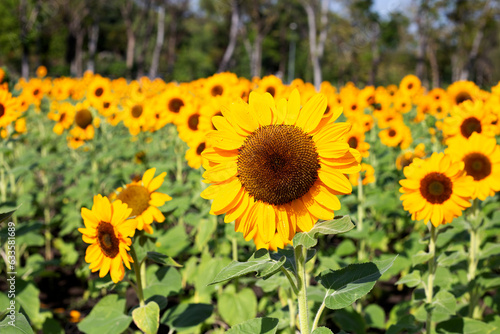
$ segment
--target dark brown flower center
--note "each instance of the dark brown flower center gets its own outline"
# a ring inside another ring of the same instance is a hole
[[[464,91],[459,93],[458,93],[455,98],[455,101],[457,105],[463,102],[468,100],[472,100],[472,97],[468,92]]]
[[[473,117],[469,117],[463,121],[460,127],[461,132],[464,137],[468,138],[475,132],[481,133],[482,129],[481,123],[477,118]]]
[[[259,128],[246,138],[244,144],[240,147],[237,165],[238,169],[238,177],[243,186],[254,199],[273,205],[280,205],[288,203],[300,198],[308,192],[318,178],[318,171],[320,167],[317,150],[312,137],[308,135],[301,129],[292,125],[267,125]]]
[[[76,113],[75,118],[75,122],[80,128],[85,129],[92,123],[93,118],[91,112],[87,109],[81,109]]]
[[[407,89],[410,90],[413,88],[413,83],[409,83],[407,86]]]
[[[107,109],[108,108],[110,107],[110,102],[103,102],[103,108]]]
[[[437,172],[431,172],[424,177],[420,182],[420,190],[421,194],[429,203],[434,204],[441,204],[450,198],[453,189],[453,185],[451,180],[444,174]]]
[[[132,108],[131,113],[132,117],[137,118],[138,118],[142,115],[143,111],[143,109],[142,105],[134,105]]]
[[[348,139],[348,143],[351,148],[356,149],[358,145],[358,139],[354,136],[353,136]]]
[[[63,122],[64,121],[66,117],[66,113],[62,113],[60,117],[59,122]]]
[[[132,208],[132,212],[129,217],[141,215],[149,206],[150,195],[148,189],[142,186],[138,185],[132,185],[127,187],[117,195],[117,199],[122,201],[122,202],[127,204],[129,208]]]
[[[104,91],[103,88],[100,87],[96,89],[95,92],[95,96],[99,97],[103,95]]]
[[[40,90],[38,89],[36,89],[33,91],[33,95],[36,96],[40,93]]]
[[[357,109],[357,105],[355,104],[354,103],[351,107],[351,110],[355,111]]]
[[[476,182],[483,179],[490,175],[492,170],[492,166],[491,162],[488,157],[481,153],[471,153],[466,155],[463,159],[464,163],[464,168],[467,174],[473,177]]]
[[[168,104],[168,108],[171,112],[178,113],[179,113],[180,109],[184,106],[184,101],[178,98],[174,98],[170,100]]]
[[[271,86],[269,86],[268,88],[267,86],[266,92],[269,92],[267,93],[271,94],[274,98],[276,91],[275,87]]]
[[[222,95],[223,93],[223,87],[220,85],[216,85],[212,87],[211,91],[211,95],[214,96]]]
[[[388,134],[390,137],[394,137],[397,133],[394,129],[390,129],[388,132]]]
[[[188,126],[191,130],[195,131],[198,130],[199,119],[200,115],[198,114],[193,114],[189,116],[188,121]]]
[[[0,103],[0,117],[2,117],[5,113],[5,107],[4,105]]]
[[[200,143],[197,148],[196,151],[197,155],[201,155],[204,150],[206,147],[206,143],[204,142],[202,143]]]
[[[104,255],[109,258],[114,258],[118,255],[119,251],[119,241],[115,234],[112,224],[105,222],[100,222],[97,228],[97,238],[99,246]]]

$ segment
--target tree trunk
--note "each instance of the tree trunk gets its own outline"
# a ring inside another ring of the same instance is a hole
[[[75,46],[74,57],[71,62],[70,65],[70,70],[72,75],[77,77],[81,77],[83,73],[83,51],[84,33],[84,29],[79,29],[76,34],[75,39]]]
[[[126,28],[127,39],[126,56],[126,66],[127,78],[131,80],[134,61],[135,39],[135,35],[133,27],[133,24],[131,16],[133,5],[132,1],[126,0],[125,5],[121,7],[122,16],[124,20]]]
[[[237,0],[231,0],[231,22],[229,36],[229,42],[222,59],[219,65],[218,72],[223,72],[227,70],[230,61],[234,52],[237,40],[239,27],[240,23],[240,18],[239,13],[238,4]]]
[[[378,32],[372,32],[373,34],[371,42],[372,59],[369,84],[371,85],[375,85],[376,83],[376,79],[379,65],[381,60],[380,51],[378,45]]]
[[[251,49],[250,63],[251,75],[253,77],[260,77],[261,73],[262,59],[262,44],[264,36],[263,37],[262,33],[258,32]]]
[[[157,75],[158,71],[160,54],[164,43],[165,11],[165,3],[162,3],[158,9],[158,16],[157,33],[155,47],[152,56],[151,65],[149,73],[149,78],[154,79]]]
[[[21,29],[20,38],[22,46],[21,74],[23,78],[28,79],[29,77],[29,57],[28,34],[28,27],[27,0],[21,0],[19,4],[19,20],[21,25]]]
[[[418,35],[417,38],[418,43],[417,50],[417,54],[415,74],[422,81],[424,81],[425,71],[425,56],[427,40],[426,31],[425,33],[426,22],[424,22],[426,11],[427,1],[422,1],[418,9],[416,18],[417,30]]]
[[[314,87],[319,91],[322,80],[322,74],[320,62],[324,52],[324,46],[326,39],[327,15],[329,0],[321,0],[321,11],[320,16],[321,28],[318,41],[317,35],[316,18],[314,10],[310,1],[304,0],[301,3],[305,10],[307,15],[309,35],[310,56],[313,68]]]
[[[95,72],[95,58],[99,33],[99,27],[98,22],[93,22],[93,23],[89,30],[88,45],[88,51],[87,70],[91,72]]]
[[[144,76],[144,72],[145,62],[146,56],[150,42],[151,37],[154,27],[154,22],[150,18],[150,16],[152,1],[150,0],[146,2],[146,7],[144,10],[144,19],[143,23],[145,24],[145,29],[144,34],[141,39],[142,43],[139,44],[137,59],[137,78]]]
[[[431,68],[432,87],[437,89],[440,85],[439,71],[439,67],[436,55],[435,47],[434,43],[428,43],[427,46],[427,57],[428,57]]]
[[[177,37],[177,23],[178,23],[175,17],[172,17],[169,27],[169,31],[167,44],[168,48],[167,53],[167,73],[169,80],[172,76],[173,78],[173,73],[175,62],[176,49]]]

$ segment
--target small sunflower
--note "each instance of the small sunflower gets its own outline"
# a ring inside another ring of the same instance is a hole
[[[93,139],[95,132],[94,124],[98,123],[97,118],[94,118],[93,114],[90,107],[90,103],[88,101],[84,101],[75,105],[74,120],[75,128],[74,126],[75,132],[78,131],[83,134],[78,135],[86,140]]]
[[[129,215],[136,222],[138,230],[143,230],[149,233],[154,233],[151,224],[155,221],[159,223],[164,222],[165,218],[161,211],[157,208],[164,205],[166,201],[173,199],[168,195],[155,191],[163,184],[166,173],[166,171],[155,177],[154,176],[156,168],[151,168],[145,172],[142,178],[117,189],[116,193],[109,196],[113,199],[121,201],[129,206],[132,210]]]
[[[281,79],[273,75],[269,75],[264,77],[257,82],[258,87],[253,90],[260,93],[264,93],[266,92],[272,95],[274,99],[279,99],[283,97],[283,93],[285,88]]]
[[[411,97],[416,95],[420,90],[421,86],[421,82],[419,78],[417,76],[413,75],[410,74],[405,76],[400,83],[399,87],[399,91],[404,95],[409,96]]]
[[[201,154],[207,160],[204,180],[211,185],[200,194],[204,199],[213,199],[211,213],[216,215],[226,213],[225,222],[235,221],[236,232],[242,232],[247,240],[254,239],[258,248],[273,248],[277,245],[289,244],[296,232],[309,231],[318,219],[333,219],[335,210],[340,209],[340,203],[336,195],[351,193],[353,188],[345,174],[357,173],[360,169],[359,162],[361,158],[359,152],[350,148],[344,138],[351,125],[347,123],[334,123],[340,112],[325,122],[323,117],[327,102],[323,94],[316,94],[301,108],[299,91],[294,89],[288,100],[282,99],[276,102],[269,93],[261,94],[254,92],[250,93],[248,105],[240,100],[221,110],[225,117],[217,116],[212,120],[218,130],[207,133],[209,147]]]
[[[111,203],[107,197],[99,195],[94,196],[92,209],[82,208],[81,213],[86,228],[79,228],[78,230],[82,235],[83,242],[90,244],[86,251],[85,261],[90,264],[89,268],[94,272],[99,271],[99,275],[102,279],[109,272],[114,283],[117,283],[123,279],[125,272],[123,262],[128,269],[131,269],[130,264],[133,260],[131,256],[127,253],[132,242],[130,238],[134,235],[135,229],[135,223],[131,220],[127,220],[132,209],[127,207],[125,203],[118,201]]]
[[[206,147],[206,140],[204,135],[200,135],[190,141],[189,148],[186,152],[185,157],[189,166],[194,169],[197,169],[201,167],[203,162],[202,154]]]
[[[351,174],[349,175],[349,179],[353,186],[358,186],[359,180],[359,176],[361,173],[362,177],[362,184],[365,185],[376,182],[375,181],[375,171],[374,167],[366,163],[361,163],[361,169],[359,173]]]
[[[189,145],[191,141],[201,134],[204,134],[212,129],[211,119],[207,117],[202,117],[199,106],[194,105],[190,105],[182,110],[176,122],[178,133],[180,138]]]
[[[365,132],[363,127],[358,123],[354,123],[351,129],[347,134],[346,137],[347,142],[351,148],[358,150],[362,157],[367,158],[369,155],[370,144],[365,141]]]
[[[466,101],[475,101],[477,98],[480,90],[474,82],[468,81],[457,81],[452,84],[447,88],[447,92],[449,97],[451,101],[454,105],[458,105]]]
[[[71,104],[67,102],[61,103],[54,103],[54,101],[51,105],[51,110],[48,115],[49,119],[56,121],[56,123],[53,128],[53,132],[60,135],[66,130],[70,128],[74,121],[75,113],[75,109]]]
[[[392,147],[400,146],[403,149],[407,148],[411,144],[412,140],[411,132],[409,128],[401,121],[394,121],[389,124],[389,128],[379,131],[379,137],[382,143],[387,146]]]
[[[107,95],[111,93],[111,89],[110,80],[106,78],[96,75],[92,80],[89,85],[87,90],[86,97],[87,99],[94,108],[99,109],[102,105],[103,100]]]
[[[399,155],[396,160],[396,166],[398,170],[401,170],[412,163],[415,158],[424,158],[426,154],[425,151],[425,144],[421,143],[417,145],[413,151],[407,151]]]
[[[431,157],[425,160],[415,159],[412,164],[404,168],[404,174],[407,179],[400,180],[400,192],[403,193],[400,198],[402,200],[404,209],[412,214],[412,220],[424,220],[426,224],[429,220],[436,227],[442,224],[451,223],[454,218],[462,215],[462,211],[466,208],[471,206],[469,200],[473,194],[472,177],[466,175],[463,162],[453,162],[451,157],[442,153],[434,153]]]
[[[18,107],[18,100],[14,97],[12,97],[12,94],[6,90],[0,89],[0,128],[6,127],[15,120],[19,116],[17,111]]]
[[[474,193],[471,195],[473,199],[478,198],[483,201],[489,196],[494,196],[496,191],[500,191],[500,146],[496,144],[495,138],[482,135],[474,132],[467,140],[456,141],[446,149],[446,153],[451,155],[455,161],[463,161],[465,172],[474,178],[473,185]]]
[[[484,103],[479,100],[475,101],[466,101],[459,105],[454,107],[452,111],[452,115],[444,120],[443,125],[443,134],[445,137],[447,144],[450,145],[452,141],[463,138],[467,139],[475,132],[483,134],[487,136],[494,136],[495,132],[495,127],[492,123],[495,121],[496,117],[489,109],[484,108]]]

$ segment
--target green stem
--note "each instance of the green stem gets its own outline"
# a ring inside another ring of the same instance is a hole
[[[319,321],[323,311],[324,311],[326,305],[325,304],[325,299],[324,299],[321,305],[316,314],[315,318],[313,322],[312,331],[314,331],[317,327],[319,323]]]
[[[288,297],[287,302],[289,309],[290,321],[290,325],[291,333],[293,333],[295,332],[296,322],[295,324],[296,318],[296,312],[295,305],[294,301],[290,298],[289,299]]]
[[[436,260],[436,238],[437,236],[436,229],[432,223],[428,223],[429,228],[430,232],[429,251],[431,257],[428,264],[429,272],[427,284],[425,291],[426,293],[426,301],[428,305],[432,304],[433,296],[433,287],[436,269],[437,265]],[[427,314],[426,329],[426,333],[430,334],[434,332],[432,318],[432,308],[428,306]]]
[[[131,251],[131,255],[133,259],[133,264],[134,270],[136,277],[136,286],[137,290],[136,291],[139,301],[141,307],[145,305],[144,300],[143,289],[143,285],[141,271],[140,267],[141,265],[138,261],[134,246],[132,244],[130,247]]]
[[[238,261],[238,255],[237,240],[234,236],[232,239],[231,237],[232,247],[232,260],[234,261]]]
[[[307,252],[306,248],[302,246],[297,246],[294,251],[295,252],[296,270],[296,275],[298,290],[298,295],[297,293],[298,301],[299,315],[301,334],[310,334],[308,314],[307,296],[306,291],[306,282],[305,278],[306,276],[305,268]]]
[[[7,200],[7,183],[5,179],[5,172],[4,168],[0,168],[0,196],[1,202],[6,202]],[[4,161],[4,156],[3,152],[0,152],[0,161],[3,165]]]
[[[288,270],[282,267],[280,267],[280,269],[285,275],[290,283],[292,289],[296,296],[297,294],[298,296],[299,291],[295,282],[288,271]]]
[[[479,221],[479,202],[477,198],[473,202],[473,210],[470,219],[470,236],[469,259],[469,264],[467,277],[471,287],[469,305],[468,316],[472,318],[480,318],[480,310],[478,307],[480,296],[479,288],[474,282],[476,275],[477,266],[479,261],[478,256],[480,248]]]
[[[357,229],[360,234],[363,230],[364,208],[364,202],[363,187],[361,173],[359,173],[358,182],[358,192],[357,196],[358,198],[357,214],[358,216]],[[365,238],[361,237],[359,241],[358,258],[360,262],[366,259],[366,247]]]

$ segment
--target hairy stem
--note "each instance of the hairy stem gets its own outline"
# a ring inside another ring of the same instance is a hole
[[[297,246],[295,249],[296,273],[297,284],[298,288],[298,299],[299,315],[301,334],[310,334],[308,314],[307,296],[306,291],[306,283],[305,276],[306,278],[305,268],[307,252],[306,248],[302,246]]]

